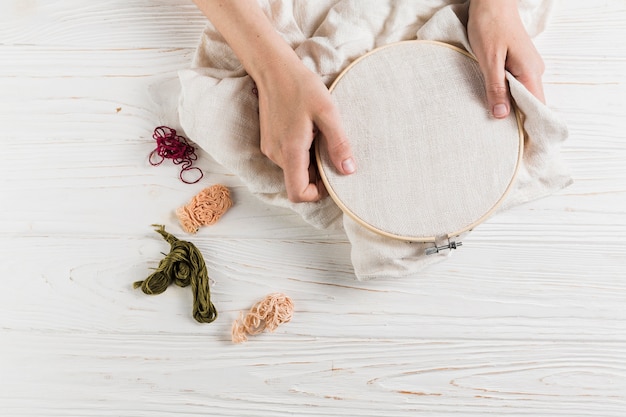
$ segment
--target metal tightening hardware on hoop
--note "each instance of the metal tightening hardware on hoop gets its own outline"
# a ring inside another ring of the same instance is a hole
[[[462,242],[450,241],[449,241],[447,245],[438,246],[430,247],[432,248],[427,248],[425,252],[426,255],[430,255],[438,253],[443,250],[449,250],[456,249],[461,246],[462,246]]]

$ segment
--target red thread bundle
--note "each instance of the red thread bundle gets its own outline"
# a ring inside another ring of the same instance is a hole
[[[176,130],[166,126],[160,126],[154,129],[153,138],[155,139],[157,146],[149,155],[149,161],[151,165],[156,166],[160,165],[165,159],[171,159],[175,165],[182,165],[179,177],[183,183],[193,184],[198,182],[203,176],[202,169],[196,167],[192,167],[193,161],[197,160],[197,156],[195,152],[195,148],[189,143],[185,137],[176,134]],[[184,173],[192,170],[198,170],[200,174],[198,178],[194,181],[188,181],[183,176]],[[155,156],[161,157],[160,161],[154,161]]]

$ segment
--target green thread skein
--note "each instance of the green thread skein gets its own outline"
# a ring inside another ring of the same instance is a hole
[[[163,225],[154,225],[155,229],[170,245],[171,249],[152,274],[142,281],[137,281],[132,285],[135,289],[140,287],[145,294],[154,295],[164,292],[171,283],[184,287],[191,285],[194,299],[193,308],[193,316],[196,321],[203,323],[212,323],[217,317],[218,313],[210,299],[209,279],[205,262],[199,249],[191,242],[180,240],[166,231]]]

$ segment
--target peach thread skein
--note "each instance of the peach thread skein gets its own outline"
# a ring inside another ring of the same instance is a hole
[[[201,226],[212,225],[216,223],[220,218],[233,204],[228,187],[217,184],[203,190],[193,197],[188,204],[177,209],[176,214],[182,227],[187,233],[194,234],[198,231]]]
[[[259,334],[265,331],[273,332],[279,325],[290,321],[293,315],[294,304],[291,298],[281,293],[273,293],[268,295],[253,306],[245,316],[240,312],[240,318],[234,321],[231,330],[231,338],[234,343],[241,343],[247,341],[247,334],[252,335]]]

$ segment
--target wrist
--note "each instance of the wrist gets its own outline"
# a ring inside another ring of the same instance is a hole
[[[518,0],[470,0],[469,6],[471,14],[472,11],[487,12],[494,14],[500,14],[504,12],[517,11],[518,9]]]
[[[231,0],[227,1],[215,0],[194,0],[202,12],[206,15],[234,52],[245,69],[257,83],[263,83],[267,78],[288,68],[293,68],[302,63],[293,50],[275,29],[259,5],[256,0]]]
[[[304,65],[293,49],[276,33],[257,43],[255,48],[241,54],[240,59],[244,67],[248,73],[259,86],[280,82],[279,80],[304,68]]]

